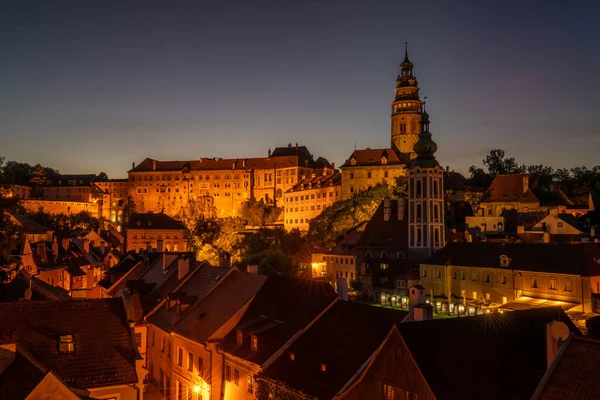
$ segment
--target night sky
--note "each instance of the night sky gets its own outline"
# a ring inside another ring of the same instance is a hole
[[[65,173],[106,172],[111,177],[125,177],[127,170],[147,157],[162,159],[196,159],[200,157],[265,157],[268,149],[297,142],[340,166],[355,148],[386,147],[390,144],[390,110],[398,64],[402,61],[405,32],[409,42],[409,54],[432,120],[431,127],[441,164],[465,172],[494,148],[502,148],[521,163],[543,163],[558,167],[600,164],[600,23],[600,2],[596,1],[335,1],[320,0],[238,1],[50,1],[4,1],[0,10],[0,154],[8,159],[49,165]]]

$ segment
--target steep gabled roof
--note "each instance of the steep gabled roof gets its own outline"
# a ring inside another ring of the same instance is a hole
[[[8,283],[0,284],[0,302],[12,302],[19,301],[25,298],[25,293],[31,284],[32,296],[31,300],[35,301],[44,300],[68,300],[70,297],[67,291],[59,287],[51,285],[35,277],[30,277],[30,275],[25,269],[21,269],[15,278]]]
[[[407,312],[342,301],[338,301],[320,317],[312,326],[290,345],[289,351],[278,357],[261,375],[268,380],[277,382],[311,397],[322,399],[330,399],[344,387],[384,341],[393,326],[401,323]],[[325,364],[326,372],[320,371],[319,364]],[[294,360],[290,359],[289,353],[294,353]]]
[[[600,243],[560,244],[538,243],[514,243],[480,242],[466,243],[450,242],[423,264],[444,265],[450,264],[459,266],[501,268],[529,271],[580,275],[585,276],[600,276]],[[511,260],[508,267],[501,267],[500,258],[503,254]]]
[[[358,166],[389,165],[398,165],[402,164],[406,165],[409,161],[408,159],[400,159],[396,153],[392,148],[374,149],[367,148],[363,150],[355,150],[342,166],[341,168]],[[381,161],[385,158],[385,164]]]
[[[286,193],[295,192],[300,192],[303,190],[321,188],[336,186],[341,186],[341,182],[342,178],[341,173],[335,172],[336,173],[323,175],[322,174],[311,177],[306,178],[300,181],[287,191]]]
[[[385,247],[393,249],[408,249],[408,209],[406,201],[403,199],[398,200],[390,200],[391,210],[391,214],[388,221],[384,220],[384,201],[382,201],[373,215],[366,225],[363,233],[358,241],[357,246],[362,247]],[[398,201],[405,201],[404,212],[404,217],[401,219],[398,218]]]
[[[158,229],[163,230],[165,229],[182,230],[186,229],[182,222],[174,219],[166,214],[160,213],[135,213],[130,216],[126,229],[132,230],[141,229]]]
[[[124,384],[137,383],[135,361],[138,356],[122,301],[118,298],[78,301],[54,301],[7,303],[0,304],[0,343],[17,341],[17,346],[37,360],[41,365],[53,371],[64,381],[71,386],[87,388]],[[59,335],[73,335],[75,346],[75,352],[71,354],[59,354],[58,347]]]
[[[244,274],[235,268],[201,301],[184,312],[176,324],[172,327],[172,331],[198,343],[204,343],[245,304],[251,299],[265,282],[266,276],[250,274]]]
[[[562,309],[558,307],[489,314],[479,316],[403,323],[397,327],[414,360],[437,400],[455,399],[478,399],[484,397],[491,400],[520,399],[530,399],[546,370],[546,325],[556,320],[564,322],[574,334],[579,334],[579,331]]]
[[[531,174],[508,174],[504,175],[497,175],[492,182],[486,193],[482,202],[510,202],[533,203],[539,203],[539,199],[535,195],[530,189],[529,180],[531,178]],[[526,186],[527,190],[524,190],[524,183],[525,179],[529,182]]]
[[[224,340],[222,347],[228,353],[261,366],[297,333],[304,328],[338,297],[331,286],[325,282],[320,282],[310,279],[289,278],[275,275],[267,276],[266,281],[258,292],[236,328],[241,329],[246,326],[247,331],[243,332],[244,336],[242,344],[238,346],[236,330],[231,331]],[[251,350],[249,334],[267,326],[274,322],[278,322],[269,333],[268,340],[261,341],[256,351]]]
[[[563,345],[553,363],[547,372],[533,399],[538,400],[596,400],[600,398],[600,341],[576,336]]]

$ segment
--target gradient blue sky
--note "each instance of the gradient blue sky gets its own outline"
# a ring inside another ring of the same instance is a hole
[[[265,156],[268,148],[297,142],[340,166],[356,147],[387,147],[390,141],[390,109],[398,63],[402,60],[404,33],[408,34],[410,59],[414,62],[422,96],[427,96],[433,136],[439,146],[438,158],[442,164],[464,171],[481,160],[490,149],[501,148],[522,163],[543,163],[558,167],[600,164],[600,43],[600,1],[386,1],[382,0],[176,1],[37,1],[4,1],[0,10],[0,155],[16,160],[53,166],[64,173],[105,172],[111,177],[126,177],[126,170],[146,157],[161,159],[195,159],[202,156],[238,157]]]

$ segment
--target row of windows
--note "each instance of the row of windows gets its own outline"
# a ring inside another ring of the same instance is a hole
[[[385,259],[389,258],[388,257],[388,253],[386,251],[382,251],[380,254],[380,258]],[[405,259],[405,254],[402,252],[398,252],[396,255],[397,258],[403,260]],[[365,258],[368,259],[372,258],[372,253],[369,251],[368,250],[365,254]]]
[[[231,382],[235,385],[239,387],[240,373],[238,369],[232,369],[230,365],[226,365],[225,370],[225,378],[227,382]],[[247,380],[247,393],[252,395],[254,392],[254,377],[248,375]]]
[[[354,279],[354,273],[352,272],[348,273],[348,271],[346,271],[345,274],[345,278],[349,278],[350,276],[350,279]],[[344,273],[343,271],[339,271],[336,273],[336,277],[343,277]]]
[[[289,213],[294,212],[315,211],[315,208],[318,212],[319,210],[327,208],[327,205],[320,206],[322,205],[318,204],[316,206],[312,205],[309,210],[308,206],[304,207],[287,207],[285,208],[285,212]]]
[[[146,239],[146,235],[149,239],[153,239],[154,235],[151,233],[147,235],[145,233],[141,233],[140,235],[140,239]],[[179,239],[179,235],[178,233],[174,233],[173,235],[173,239],[177,240]],[[132,236],[133,239],[138,239],[138,234],[134,233]],[[161,234],[157,234],[157,239],[163,239],[163,235]],[[171,235],[166,233],[165,238],[167,239],[171,239]]]
[[[172,251],[177,252],[179,251],[179,246],[178,244],[174,244],[166,243],[164,246],[165,251],[170,252],[172,248]],[[139,249],[140,251],[145,250],[149,247],[151,247],[149,243],[144,246],[140,246]],[[134,245],[131,246],[131,248],[134,252],[138,252],[138,246],[134,244]]]
[[[153,175],[145,176],[137,176],[137,178],[134,174],[131,178],[131,181],[171,181],[171,176],[151,176]],[[187,177],[174,176],[173,180],[178,181],[180,180],[184,181],[194,181],[195,179],[200,180],[210,180],[211,176],[209,175],[201,176],[203,175],[191,175]],[[227,180],[236,179],[234,180],[240,179],[240,175],[234,175],[233,177],[230,175],[224,175],[223,179]],[[217,174],[213,176],[213,180],[220,180],[222,176]],[[243,178],[247,178],[250,176],[244,173]]]
[[[370,172],[367,172],[367,179],[371,179],[372,177],[372,172],[368,171]],[[388,178],[389,177],[389,173],[388,171],[384,171],[384,178]],[[356,173],[352,172],[350,174],[350,179],[355,179],[355,174]],[[387,159],[383,158],[382,161],[383,165],[387,163]],[[385,163],[384,161],[385,159]]]
[[[337,264],[338,264],[338,260],[339,260],[339,264],[354,265],[354,258],[346,257],[342,258],[341,256],[339,259],[337,257],[329,257],[329,261],[334,263]],[[327,257],[325,260],[327,261]]]
[[[309,195],[307,194],[306,196],[302,195],[298,196],[290,196],[285,198],[285,202],[289,202],[309,200],[314,200],[315,198],[315,194],[311,194],[309,199]],[[322,193],[317,193],[316,196],[317,199],[323,198],[327,198],[327,194],[330,198],[334,197],[334,191],[329,191],[331,192],[320,194]],[[335,194],[336,197],[340,196],[339,195],[339,193],[336,189]]]
[[[289,219],[284,222],[287,224],[291,224],[306,223],[310,223],[311,219],[308,218],[304,219],[305,218],[301,218],[299,219]]]

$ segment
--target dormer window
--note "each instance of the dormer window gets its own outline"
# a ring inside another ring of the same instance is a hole
[[[382,157],[381,163],[383,164],[387,164],[387,159],[386,157]]]
[[[503,267],[509,267],[511,260],[508,256],[504,255],[501,255],[500,258],[500,265]]]
[[[352,158],[351,161],[351,165],[356,165],[356,159]]]
[[[243,334],[242,330],[237,330],[237,345],[242,345],[243,341]]]
[[[58,347],[59,353],[60,354],[70,354],[75,353],[75,346],[74,339],[73,335],[60,335],[59,338],[58,343],[59,349]]]
[[[252,335],[251,338],[251,348],[253,351],[257,351],[258,343],[258,339],[256,335]]]

